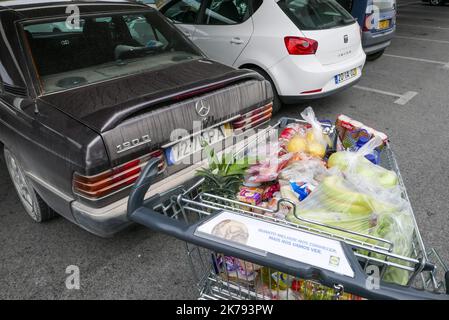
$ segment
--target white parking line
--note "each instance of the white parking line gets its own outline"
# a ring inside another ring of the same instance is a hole
[[[393,102],[400,105],[405,105],[417,95],[418,95],[418,92],[410,91],[407,92],[403,94],[398,94],[386,91],[371,88],[357,85],[353,86],[353,88],[354,88],[365,91],[381,94],[398,98],[398,99]]]
[[[434,60],[417,58],[411,57],[403,56],[388,54],[384,54],[384,56],[389,57],[402,59],[420,62],[436,64],[442,65],[446,68],[449,68],[449,62],[438,61]]]
[[[402,7],[411,6],[409,5],[419,4],[423,2],[421,1],[417,1],[415,2],[411,2],[403,4],[397,4],[398,9],[399,8]]]
[[[396,35],[395,38],[410,40],[423,41],[439,43],[445,44],[449,44],[449,41],[445,40],[438,40],[422,38],[413,37],[401,36]]]
[[[415,21],[426,20],[422,18],[422,13],[417,12],[416,15],[412,14],[403,13],[398,16],[398,25],[402,19],[414,19]],[[448,22],[447,18],[441,17],[436,17],[434,14],[431,19],[430,17],[427,21],[435,22],[439,22],[440,21],[446,23]]]
[[[417,24],[410,24],[398,23],[398,27],[404,26],[413,27],[424,28],[428,29],[445,30],[449,30],[449,27],[432,26]]]

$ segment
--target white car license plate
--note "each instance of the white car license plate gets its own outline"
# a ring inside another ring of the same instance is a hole
[[[357,68],[354,68],[354,69],[342,73],[335,76],[335,84],[339,84],[357,76],[358,73]]]
[[[172,165],[177,163],[190,156],[202,150],[202,141],[204,141],[210,145],[212,145],[221,141],[232,135],[232,130],[227,126],[223,126],[207,130],[201,133],[181,141],[173,146],[166,149],[166,154],[168,165]]]

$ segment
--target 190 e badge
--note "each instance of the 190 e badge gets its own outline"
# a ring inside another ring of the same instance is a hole
[[[145,135],[141,137],[136,139],[130,140],[132,141],[127,141],[117,146],[117,153],[119,154],[135,148],[144,144],[151,142],[151,139],[149,135]]]

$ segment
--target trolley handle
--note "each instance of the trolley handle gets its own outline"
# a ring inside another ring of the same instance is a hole
[[[353,278],[342,275],[307,264],[269,253],[263,256],[256,253],[199,237],[195,235],[196,230],[205,220],[201,220],[193,224],[171,218],[156,211],[144,205],[145,195],[158,172],[158,160],[151,160],[142,172],[137,182],[132,189],[128,202],[128,218],[132,221],[147,227],[157,232],[169,235],[192,244],[217,252],[268,267],[281,272],[307,280],[312,279],[317,280],[322,284],[331,288],[337,285],[343,286],[345,291],[370,299],[449,299],[449,296],[424,292],[411,287],[404,287],[392,284],[380,283],[379,288],[371,289],[367,284],[370,280],[361,267],[350,246],[345,243],[341,242],[345,254],[354,272]]]
[[[189,227],[187,224],[181,221],[173,219],[159,213],[154,210],[144,206],[145,196],[158,172],[159,162],[157,159],[152,159],[145,167],[131,191],[128,202],[127,213],[129,220],[145,226],[156,231],[170,235],[183,240],[188,241],[190,237],[186,237]]]

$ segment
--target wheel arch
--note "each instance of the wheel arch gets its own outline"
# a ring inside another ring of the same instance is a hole
[[[271,80],[271,81],[275,86],[276,91],[277,91],[279,94],[280,90],[277,83],[271,73],[266,68],[262,67],[261,66],[254,63],[246,63],[239,66],[239,69],[257,69],[263,72],[268,75]]]

